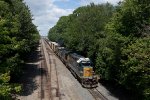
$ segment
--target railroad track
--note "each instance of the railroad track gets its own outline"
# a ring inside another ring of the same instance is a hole
[[[88,89],[88,90],[95,100],[108,100],[102,93],[95,88],[91,89]]]
[[[55,83],[56,87],[55,85],[56,95],[54,95],[60,99],[58,100],[61,100],[61,97],[59,92],[59,88],[58,77],[56,65],[56,61],[53,56],[55,55],[56,56],[55,54],[51,49],[47,41],[44,41],[46,49],[49,55],[49,62],[51,66],[51,71],[53,69],[55,72],[56,78],[55,79],[56,85]],[[88,89],[88,90],[95,100],[109,100],[102,94],[100,94],[102,93],[95,88],[91,88],[93,89]],[[53,89],[53,87],[50,88]],[[54,72],[49,72],[52,73]]]
[[[54,54],[54,53],[51,49],[46,41],[44,39],[45,49],[46,47],[45,52],[47,52],[47,56],[46,54],[47,58],[46,59],[47,63],[48,67],[47,65],[48,74],[48,76],[49,74],[48,79],[50,79],[50,83],[51,95],[51,100],[56,100],[54,99],[59,100],[61,100],[60,89],[59,88],[58,75],[56,65],[56,61],[53,56]]]
[[[40,72],[41,77],[40,82],[41,82],[40,85],[41,83],[40,94],[40,99],[43,100],[51,100],[51,90],[50,83],[51,83],[50,80],[51,82],[50,77],[48,73],[48,70],[46,62],[46,57],[44,51],[45,53],[44,48],[45,48],[44,45],[41,45],[41,52],[42,58]]]

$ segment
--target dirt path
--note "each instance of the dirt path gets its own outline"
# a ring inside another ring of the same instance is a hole
[[[42,47],[40,44],[36,51],[31,54],[27,62],[25,67],[24,68],[24,72],[25,72],[23,76],[20,81],[21,81],[21,82],[23,86],[23,91],[19,94],[17,98],[21,100],[50,100],[49,90],[48,87],[47,74],[47,70],[45,68],[44,56],[43,54]]]

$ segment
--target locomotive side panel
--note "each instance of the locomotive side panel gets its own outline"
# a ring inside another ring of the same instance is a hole
[[[80,70],[79,65],[74,58],[70,55],[69,54],[67,58],[67,62],[68,66],[72,69],[70,70],[73,70],[78,77],[81,78],[80,74]]]

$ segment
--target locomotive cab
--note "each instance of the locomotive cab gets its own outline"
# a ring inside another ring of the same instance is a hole
[[[97,87],[97,78],[93,70],[93,67],[91,62],[89,58],[81,58],[76,62],[79,64],[80,72],[80,76],[82,77],[81,80],[82,78],[81,82],[83,87]]]

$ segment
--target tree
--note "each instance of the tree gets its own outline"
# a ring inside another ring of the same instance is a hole
[[[120,76],[120,83],[124,85],[128,88],[135,92],[139,91],[138,92],[138,95],[143,94],[147,100],[150,98],[150,85],[149,87],[150,81],[150,73],[149,75],[150,69],[150,47],[149,42],[150,44],[150,39],[149,37],[147,38],[142,38],[138,39],[133,43],[129,44],[126,48],[123,49],[122,55],[126,57],[127,57],[127,59],[123,59],[121,60],[122,64],[121,66],[122,68]]]
[[[35,25],[32,22],[32,17],[28,8],[22,1],[23,0],[0,0],[0,99],[5,100],[3,99],[11,100],[11,93],[15,93],[20,91],[21,90],[21,86],[15,83],[17,79],[15,78],[19,78],[22,73],[22,68],[24,60],[23,56],[27,54],[27,53],[32,51],[39,39],[39,34],[37,30]]]
[[[150,52],[149,50],[149,46],[147,45],[150,38],[149,35],[149,28],[150,24],[149,22],[150,16],[149,5],[150,1],[148,0],[141,1],[137,0],[125,0],[124,2],[119,5],[110,22],[106,25],[106,29],[107,33],[106,35],[106,39],[103,46],[99,50],[99,54],[97,58],[96,63],[97,70],[101,75],[102,77],[106,79],[113,80],[122,85],[136,94],[140,97],[147,100],[150,98],[150,93],[149,89],[150,87],[146,84],[149,84],[150,80],[148,80],[149,76],[149,65],[146,63],[149,63],[149,59],[148,59],[144,57],[150,56],[146,53]]]
[[[57,23],[49,32],[49,39],[53,40],[54,41],[60,40],[64,42],[64,45],[68,48],[81,54],[85,56],[88,56],[92,58],[93,60],[93,62],[96,55],[98,44],[95,44],[98,39],[101,38],[105,37],[104,28],[105,24],[109,21],[109,19],[112,15],[113,10],[114,10],[113,6],[108,3],[106,4],[96,5],[92,3],[91,5],[80,7],[78,8],[71,14],[69,16],[61,17]],[[56,36],[56,39],[52,39],[53,37],[55,38]]]
[[[150,69],[149,71],[150,66],[149,62],[150,54],[149,56],[150,49],[149,45],[150,33],[150,0],[125,0],[115,7],[108,3],[96,5],[92,3],[90,5],[77,8],[73,13],[68,16],[61,18],[58,22],[49,32],[49,39],[53,38],[52,42],[59,40],[63,41],[65,46],[70,49],[84,56],[88,56],[93,61],[95,66],[95,70],[103,79],[108,80],[114,81],[119,84],[130,90],[136,94],[140,97],[145,100],[149,100],[150,96],[150,88],[148,85],[150,82],[149,77]]]

